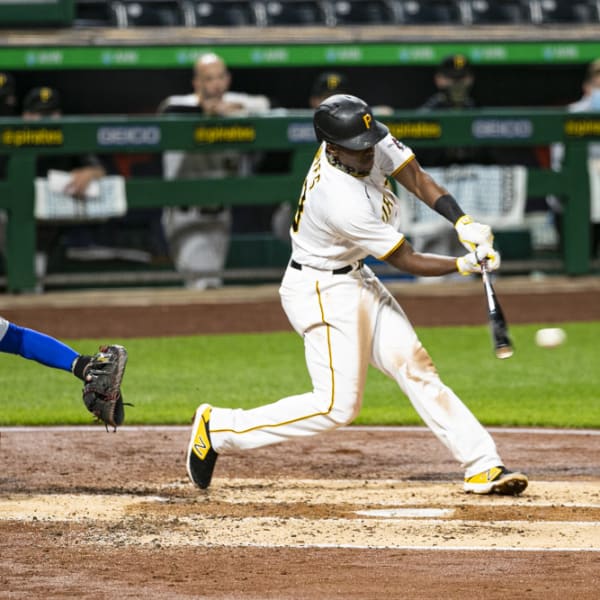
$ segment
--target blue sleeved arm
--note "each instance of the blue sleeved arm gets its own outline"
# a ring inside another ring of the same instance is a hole
[[[76,351],[53,337],[34,330],[18,326],[9,322],[4,335],[0,340],[0,351],[19,355],[25,358],[36,361],[47,366],[71,372],[73,361],[80,355]]]

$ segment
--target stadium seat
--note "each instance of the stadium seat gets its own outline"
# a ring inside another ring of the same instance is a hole
[[[257,17],[255,3],[250,0],[189,0],[188,5],[192,7],[192,12],[194,16],[194,25],[199,27],[206,26],[218,27],[241,26],[253,26],[257,25]]]
[[[447,24],[458,25],[463,23],[462,15],[458,1],[452,0],[399,0],[399,6],[402,12],[402,22],[406,24],[417,24],[421,25],[434,24]]]
[[[298,25],[302,26],[313,25],[325,25],[327,22],[327,15],[323,3],[318,0],[264,0],[257,5],[257,11],[261,11],[263,18],[264,25],[271,26],[277,26]]]
[[[395,24],[398,20],[394,3],[387,0],[330,0],[329,4],[335,25],[346,25]]]
[[[115,27],[119,25],[118,20],[118,7],[120,3],[107,0],[76,0],[75,7],[73,25],[75,27]]]
[[[582,24],[587,23],[598,23],[600,17],[599,12],[598,3],[594,0],[535,0],[539,11],[539,24],[577,23]]]
[[[532,24],[532,9],[530,0],[468,0],[463,4],[464,10],[464,23],[477,25],[514,24]]]
[[[126,27],[160,27],[169,26],[173,27],[186,25],[184,13],[184,6],[182,0],[120,0],[125,15]]]

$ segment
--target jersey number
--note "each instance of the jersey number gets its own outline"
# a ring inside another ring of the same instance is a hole
[[[305,178],[305,180],[302,189],[301,195],[299,199],[297,210],[294,217],[292,224],[292,229],[294,233],[298,232],[300,220],[304,209],[304,205],[306,198],[307,182]]]
[[[298,232],[300,220],[302,216],[306,199],[307,189],[312,190],[315,185],[320,181],[320,166],[319,157],[321,153],[321,146],[315,154],[309,175],[305,179],[303,184],[301,196],[300,196],[297,209],[292,224],[292,230],[295,234]],[[311,173],[313,177],[309,187],[308,185],[308,180]]]

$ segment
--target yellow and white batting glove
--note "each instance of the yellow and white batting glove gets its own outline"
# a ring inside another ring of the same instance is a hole
[[[474,273],[481,273],[481,262],[485,260],[487,264],[488,271],[493,271],[499,269],[501,260],[499,252],[489,245],[479,245],[476,250],[456,259],[456,263],[458,272],[463,275],[468,275]]]
[[[472,251],[479,245],[483,245],[492,246],[494,237],[490,226],[473,221],[472,217],[468,215],[464,215],[457,220],[454,226],[458,236],[459,240],[467,250]]]

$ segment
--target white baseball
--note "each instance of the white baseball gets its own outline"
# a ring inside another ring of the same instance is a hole
[[[544,328],[537,331],[535,335],[535,341],[538,346],[546,348],[553,348],[558,346],[565,342],[566,338],[566,332],[561,328]]]

